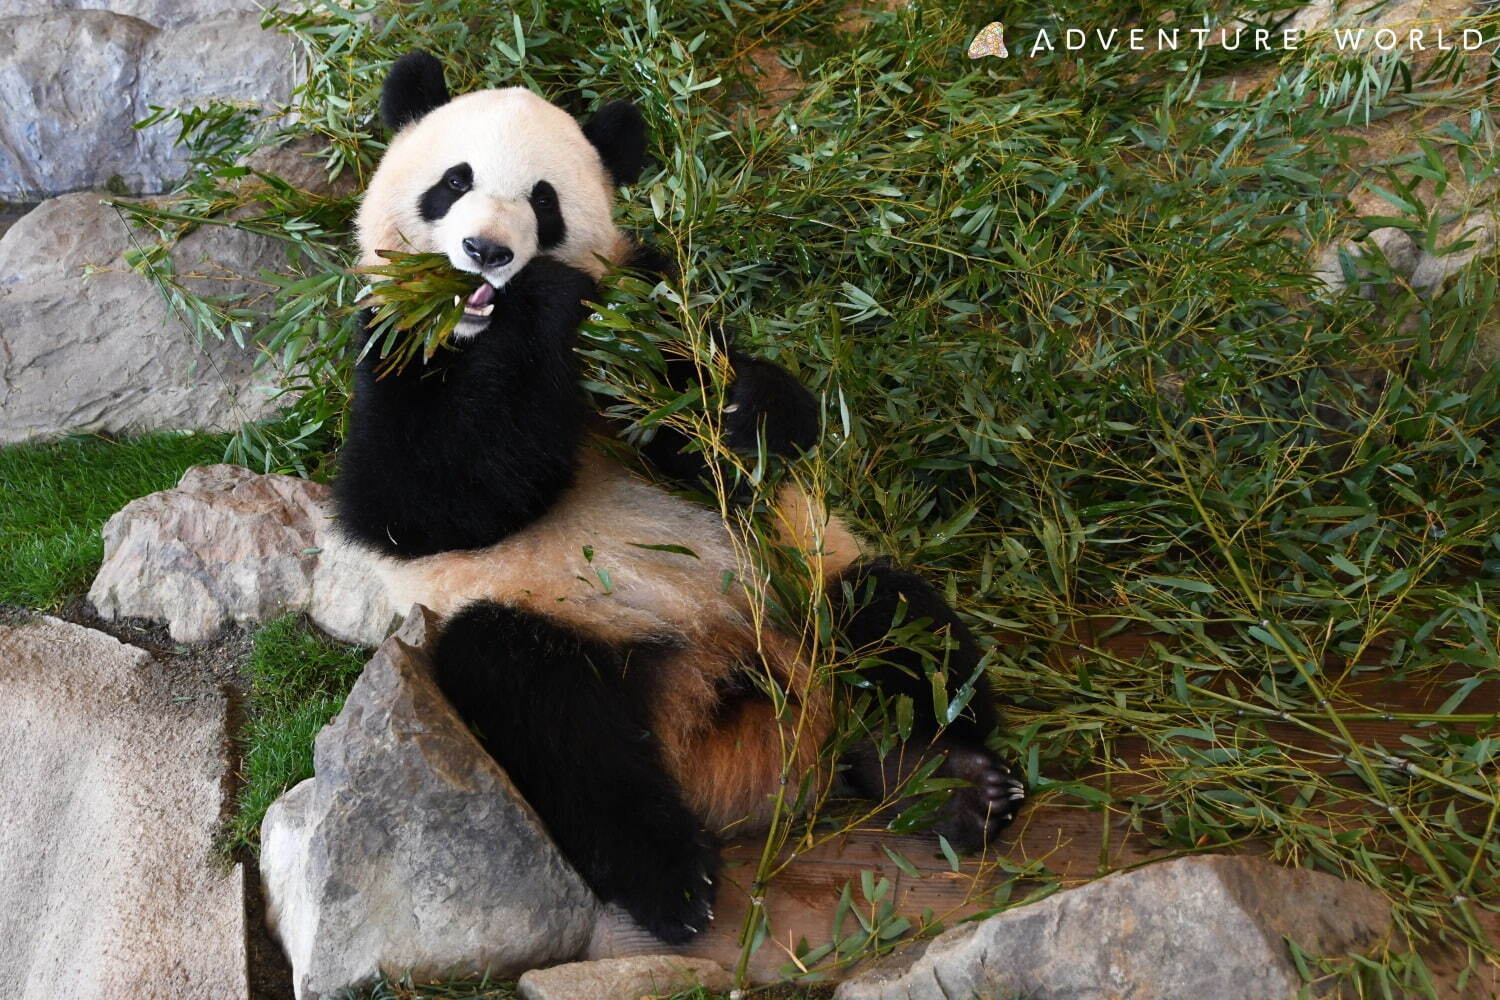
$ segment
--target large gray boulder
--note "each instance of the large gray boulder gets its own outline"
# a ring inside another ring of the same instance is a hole
[[[105,619],[137,617],[166,622],[173,639],[191,643],[215,638],[229,622],[263,622],[291,612],[306,612],[319,627],[337,639],[374,647],[384,641],[396,617],[371,555],[342,541],[326,513],[331,491],[326,485],[285,475],[261,475],[231,464],[189,468],[176,487],[133,500],[108,520],[103,529],[105,556],[88,595],[95,609]]]
[[[186,152],[175,145],[177,130],[171,125],[135,131],[132,124],[150,115],[152,106],[173,108],[202,104],[216,98],[274,107],[289,96],[294,77],[294,50],[287,36],[260,30],[258,12],[237,12],[164,30],[138,18],[99,9],[0,18],[0,106],[7,110],[0,118],[0,201],[28,201],[90,187],[133,193],[163,192],[185,172]]]
[[[433,684],[426,655],[437,623],[419,606],[370,661],[338,716],[315,740],[315,777],[292,788],[267,811],[261,834],[261,863],[269,927],[288,953],[298,1000],[320,997],[373,979],[380,971],[423,978],[474,975],[512,977],[535,967],[579,956],[589,943],[599,908],[591,893],[559,853],[503,771],[487,756]]]
[[[274,372],[255,369],[253,351],[211,339],[200,347],[182,320],[170,314],[158,290],[124,263],[124,253],[132,247],[132,234],[119,215],[96,194],[80,193],[47,200],[14,224],[0,239],[0,445],[74,432],[132,433],[168,429],[227,429],[274,412]],[[190,287],[231,295],[245,292],[259,272],[285,259],[273,241],[247,232],[214,226],[191,232],[174,251],[175,267]]]
[[[231,1000],[248,996],[242,871],[224,868],[212,845],[225,802],[228,768],[227,699],[210,678],[172,669],[106,634],[50,618],[0,625],[0,859],[0,993],[10,1000],[75,997],[99,1000]]]
[[[840,985],[835,1000],[970,1000],[975,997],[1025,996],[1030,1000],[1087,1000],[1110,997],[1159,1000],[1199,997],[1217,1000],[1291,1000],[1304,986],[1284,941],[1289,939],[1316,956],[1370,951],[1391,938],[1393,927],[1389,903],[1375,890],[1327,875],[1247,857],[1199,856],[1164,862],[1112,876],[978,922],[957,927]]]
[[[28,16],[78,10],[102,10],[139,19],[159,28],[174,27],[217,18],[231,13],[259,12],[259,5],[251,0],[6,0],[6,15],[11,16]]]

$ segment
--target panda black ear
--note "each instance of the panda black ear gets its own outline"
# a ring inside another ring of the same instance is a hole
[[[613,101],[600,108],[583,127],[584,134],[596,149],[615,184],[619,185],[630,184],[639,178],[644,160],[646,145],[646,126],[641,112],[629,101]]]
[[[447,103],[450,99],[440,62],[430,54],[421,50],[415,50],[399,58],[392,66],[383,85],[380,108],[381,120],[393,132]]]

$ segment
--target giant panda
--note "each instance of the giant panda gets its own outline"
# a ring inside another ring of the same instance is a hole
[[[444,620],[432,654],[439,687],[540,816],[563,853],[602,900],[620,905],[643,927],[670,944],[686,941],[711,920],[722,838],[764,828],[786,764],[776,710],[756,676],[767,672],[798,696],[791,708],[802,730],[791,775],[826,782],[817,754],[832,725],[835,693],[809,685],[797,637],[755,626],[753,582],[759,579],[722,515],[634,472],[600,447],[573,344],[608,268],[651,263],[611,220],[614,190],[638,179],[647,145],[643,117],[628,102],[607,103],[584,124],[526,88],[489,89],[450,98],[440,63],[424,52],[399,58],[384,83],[379,113],[393,136],[363,195],[356,220],[360,261],[377,265],[382,249],[437,253],[480,280],[449,345],[427,361],[381,376],[373,349],[358,361],[347,435],[338,459],[334,498],[342,531],[374,556],[398,605],[422,603]],[[911,746],[944,757],[937,774],[961,780],[937,814],[936,829],[961,851],[979,847],[1014,817],[1026,790],[985,745],[998,720],[973,637],[931,585],[882,559],[800,493],[780,498],[781,523],[826,579],[840,640],[851,650],[882,650],[864,680],[886,695],[909,693],[918,711]],[[730,351],[733,378],[722,406],[725,438],[734,447],[792,457],[816,443],[819,407],[783,368]],[[919,654],[888,639],[898,618],[943,634],[953,683],[978,675],[978,690],[961,717],[940,728]],[[845,756],[842,778],[854,792],[878,799],[911,768],[911,757],[860,747]],[[688,482],[704,462],[662,433],[646,456],[664,476]]]

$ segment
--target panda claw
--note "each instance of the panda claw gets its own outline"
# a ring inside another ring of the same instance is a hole
[[[669,945],[684,944],[711,920],[715,891],[715,874],[719,864],[719,849],[713,837],[701,828],[679,841],[680,831],[671,831],[672,837],[639,841],[621,855],[621,871],[628,871],[632,883],[612,895],[640,926]]]
[[[964,746],[948,749],[945,762],[937,774],[967,781],[969,786],[955,789],[941,809],[935,830],[961,851],[977,850],[1013,821],[1026,795],[1024,787],[994,755],[984,749]]]

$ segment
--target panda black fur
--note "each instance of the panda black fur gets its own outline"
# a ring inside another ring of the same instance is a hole
[[[745,580],[735,539],[718,515],[633,475],[590,444],[591,407],[580,385],[574,338],[606,267],[648,261],[612,224],[612,188],[637,178],[645,150],[644,122],[630,104],[610,103],[584,125],[530,92],[515,88],[450,97],[437,61],[417,52],[398,60],[386,81],[380,112],[395,135],[362,200],[358,225],[363,263],[384,249],[445,253],[456,268],[483,275],[449,351],[379,379],[372,354],[362,359],[334,492],[345,534],[379,554],[395,600],[425,604],[446,618],[433,654],[439,685],[544,820],[562,850],[601,899],[615,902],[668,943],[686,940],[711,920],[720,835],[762,826],[785,765],[775,711],[751,679],[767,670],[790,690],[812,692],[792,707],[805,729],[794,768],[819,770],[818,747],[832,726],[832,695],[807,686],[796,639],[755,627],[748,585],[722,586],[727,571]],[[852,649],[881,649],[882,666],[868,678],[887,694],[909,693],[917,706],[931,706],[931,694],[918,653],[887,648],[893,619],[922,620],[950,636],[949,674],[963,681],[977,673],[979,651],[967,629],[929,584],[880,560],[870,560],[842,523],[791,492],[779,500],[783,529],[822,568],[843,642]],[[984,745],[998,722],[983,675],[969,709],[924,752],[944,754],[942,773],[970,781],[943,807],[937,827],[959,849],[975,849],[1012,818],[1025,792]],[[730,350],[734,375],[724,412],[725,437],[732,447],[790,455],[815,443],[817,405],[785,370]],[[910,768],[865,749],[846,759],[849,784],[877,798]],[[663,474],[687,483],[703,476],[703,460],[661,433],[646,454]],[[911,745],[926,747],[939,728],[928,710]]]

